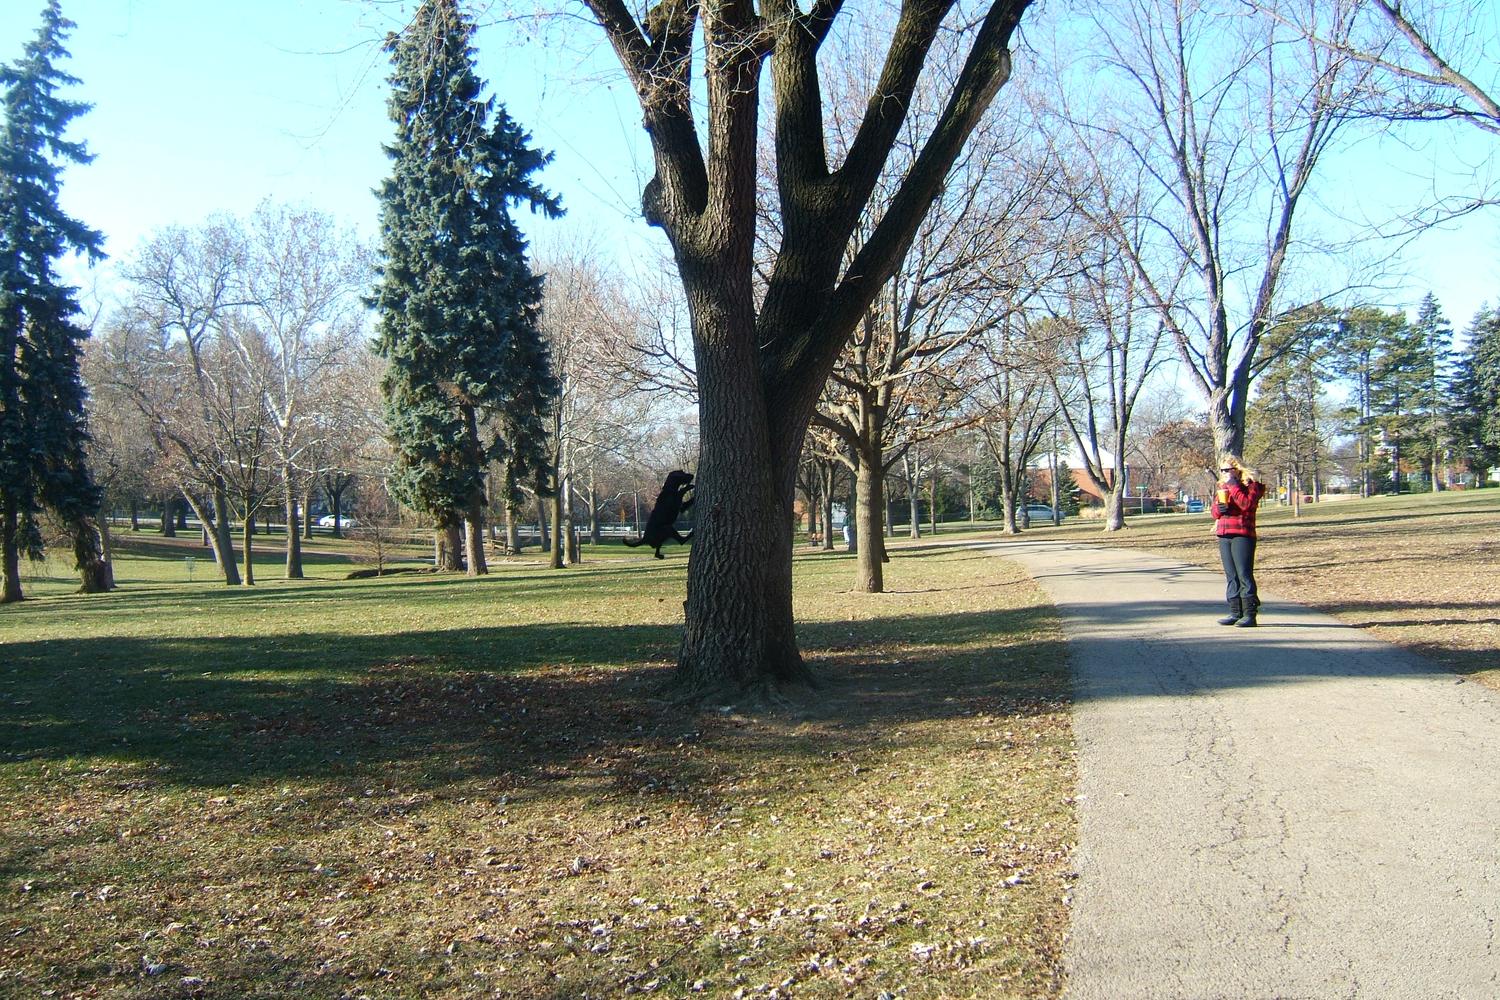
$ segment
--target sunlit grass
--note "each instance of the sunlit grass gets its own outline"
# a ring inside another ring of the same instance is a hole
[[[799,637],[822,686],[771,712],[712,706],[696,714],[659,697],[679,638],[687,553],[673,548],[661,563],[638,551],[556,572],[535,555],[496,564],[490,578],[411,575],[348,581],[348,563],[318,562],[305,581],[279,581],[268,569],[255,589],[171,578],[178,560],[121,553],[122,591],[106,596],[47,595],[0,611],[0,993],[132,996],[736,996],[1045,996],[1058,992],[1071,820],[1072,755],[1063,649],[1056,624],[1033,584],[1011,564],[974,551],[897,558],[887,569],[890,594],[851,594],[852,556],[811,552],[797,557]]]

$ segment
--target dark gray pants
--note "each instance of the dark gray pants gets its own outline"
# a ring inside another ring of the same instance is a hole
[[[1256,539],[1243,536],[1220,536],[1219,541],[1220,556],[1226,579],[1226,597],[1229,604],[1240,609],[1243,614],[1253,614],[1260,605],[1254,574],[1254,560]]]

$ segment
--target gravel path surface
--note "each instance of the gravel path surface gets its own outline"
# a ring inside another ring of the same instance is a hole
[[[1062,613],[1077,681],[1075,722],[1080,754],[1078,881],[1068,953],[1070,999],[1085,1000],[1280,998],[1389,998],[1486,1000],[1500,993],[1500,697],[1326,616],[1265,594],[1259,629],[1216,626],[1224,607],[1221,575],[1142,553],[1061,542],[1020,542],[996,547],[1030,571]]]

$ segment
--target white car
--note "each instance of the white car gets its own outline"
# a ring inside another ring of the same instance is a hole
[[[332,528],[337,526],[343,528],[350,528],[355,526],[356,522],[353,518],[346,516],[342,516],[336,520],[334,515],[328,514],[320,518],[317,522],[317,526],[321,527]]]
[[[1053,510],[1050,506],[1043,504],[1032,503],[1026,505],[1024,509],[1027,517],[1029,521],[1034,522],[1044,521],[1050,523],[1053,519]]]

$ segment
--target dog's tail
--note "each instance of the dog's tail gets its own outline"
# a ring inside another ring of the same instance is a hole
[[[623,544],[629,547],[638,547],[646,543],[643,537],[635,540],[627,539],[623,539]]]

